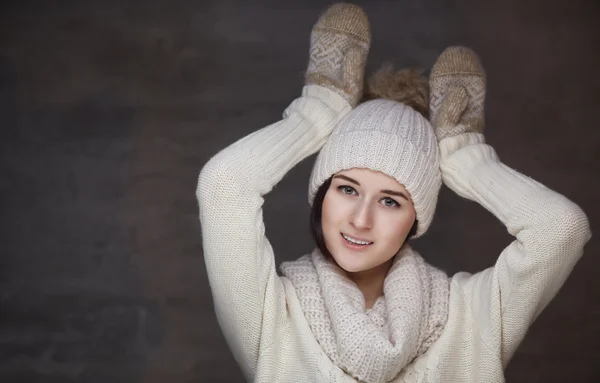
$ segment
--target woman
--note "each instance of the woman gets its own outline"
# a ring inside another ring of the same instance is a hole
[[[338,4],[326,10],[312,30],[309,62],[303,94],[286,109],[282,120],[242,138],[213,157],[201,171],[197,192],[203,236],[204,253],[218,320],[235,357],[250,382],[503,382],[503,371],[528,328],[561,287],[591,236],[586,216],[576,204],[501,163],[492,147],[485,144],[483,135],[485,75],[475,54],[466,48],[448,48],[435,63],[430,78],[431,101],[427,109],[426,91],[417,77],[405,74],[396,79],[383,75],[375,85],[374,99],[358,104],[363,95],[363,73],[370,42],[370,28],[365,14],[356,5]],[[442,181],[461,196],[476,201],[502,221],[517,239],[500,254],[495,266],[474,275],[459,273],[450,278],[425,262],[406,240],[424,235],[432,221]],[[277,276],[273,251],[265,235],[262,213],[263,198],[294,165],[320,149],[310,180],[309,196],[316,249],[295,261],[282,264],[282,276]],[[425,118],[429,108],[431,123]]]

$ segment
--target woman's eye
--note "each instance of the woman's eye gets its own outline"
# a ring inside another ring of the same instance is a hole
[[[355,191],[352,187],[343,185],[341,186],[339,186],[338,189],[343,193],[349,195],[353,195]]]
[[[400,205],[399,203],[394,200],[390,198],[384,198],[383,201],[385,206],[394,207],[399,207]]]

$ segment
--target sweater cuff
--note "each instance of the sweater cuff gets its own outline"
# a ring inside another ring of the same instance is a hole
[[[468,132],[454,136],[445,138],[440,141],[439,145],[441,158],[449,161],[459,150],[467,148],[473,148],[473,146],[480,144],[485,144],[484,134]],[[493,150],[483,150],[480,149],[473,151],[467,156],[471,156],[470,161],[479,158],[492,158],[497,160],[498,158]]]
[[[341,95],[334,91],[322,86],[314,85],[305,85],[302,90],[302,96],[307,97],[313,97],[318,99],[322,101],[333,110],[338,113],[347,112],[352,109],[350,105]]]
[[[439,145],[440,151],[440,168],[444,184],[460,196],[474,200],[472,193],[468,184],[472,174],[472,170],[480,164],[486,161],[499,162],[498,156],[492,147],[484,143],[484,136],[479,133],[465,133],[459,135],[446,138],[440,141]]]

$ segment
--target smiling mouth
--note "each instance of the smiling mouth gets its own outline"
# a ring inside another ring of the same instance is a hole
[[[362,241],[354,242],[354,238],[344,235],[346,234],[341,233],[341,235],[345,244],[349,247],[353,249],[360,249],[364,248],[373,244],[373,242]]]

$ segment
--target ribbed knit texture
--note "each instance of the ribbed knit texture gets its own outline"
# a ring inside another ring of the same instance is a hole
[[[371,309],[366,310],[362,293],[337,265],[325,258],[318,250],[295,261],[281,264],[282,273],[293,283],[306,318],[315,337],[329,358],[350,375],[362,382],[381,383],[391,381],[414,358],[424,353],[441,334],[448,316],[449,281],[445,273],[425,263],[421,256],[406,244],[396,256],[384,283],[384,296],[380,297]]]
[[[353,168],[364,168],[381,172],[394,178],[410,193],[419,223],[415,238],[426,232],[432,222],[442,181],[439,168],[437,140],[430,123],[419,113],[404,104],[389,100],[377,99],[361,104],[350,112],[340,123],[320,152],[314,164],[309,184],[309,200],[311,204],[318,189],[327,179],[337,172]]]

